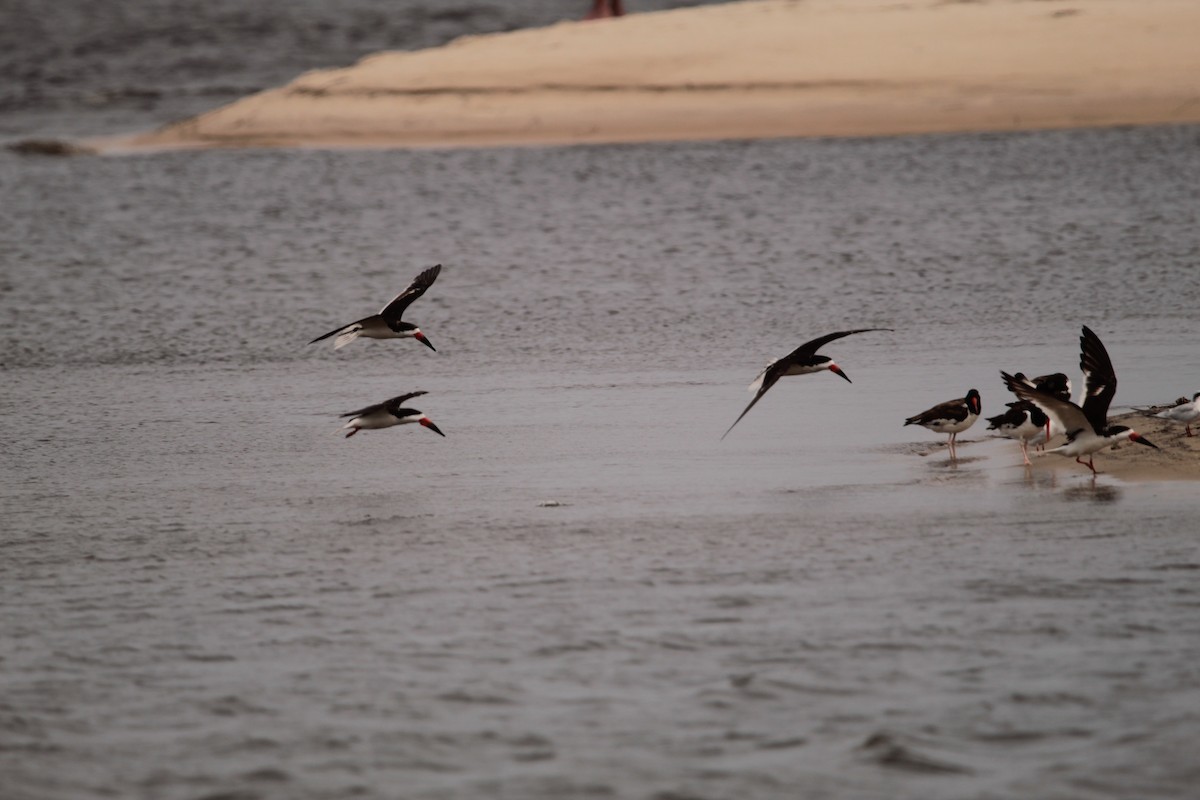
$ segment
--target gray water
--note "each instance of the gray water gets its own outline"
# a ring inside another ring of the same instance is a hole
[[[1025,472],[1015,446],[972,429],[954,467],[931,432],[901,425],[904,417],[977,386],[989,415],[1008,401],[997,370],[1077,373],[1079,325],[1094,327],[1109,347],[1120,379],[1116,406],[1164,402],[1195,391],[1200,129],[1185,127],[1027,134],[432,152],[224,152],[52,160],[0,153],[0,642],[0,798],[21,800],[99,797],[229,800],[315,798],[1191,798],[1200,775],[1193,753],[1200,728],[1200,595],[1195,483],[1127,483],[1075,469]],[[409,311],[439,351],[408,341],[304,344],[332,327],[375,311],[425,266],[442,262],[442,276]],[[855,383],[826,374],[783,379],[723,442],[719,437],[750,399],[744,387],[767,360],[822,332],[888,326],[825,347]],[[338,414],[417,388],[430,392],[414,401],[448,436],[413,426],[341,438]],[[120,110],[38,109],[5,119],[26,134],[48,113],[76,133],[110,127]]]
[[[3,185],[3,558],[0,562],[0,794],[7,798],[633,797],[1027,798],[1190,797],[1196,781],[1198,602],[1195,486],[1023,471],[1015,446],[970,430],[957,468],[903,417],[978,386],[988,413],[1003,407],[998,369],[1075,372],[1080,324],[1102,333],[1119,372],[1118,406],[1169,400],[1195,387],[1197,129],[1168,128],[1015,135],[428,152],[231,152],[53,160],[0,156]],[[338,352],[308,339],[374,310],[435,261],[443,275],[410,310],[439,352],[410,341],[359,341]],[[782,380],[723,442],[718,437],[750,398],[743,389],[766,360],[828,330],[892,327],[827,346],[855,383],[824,374]],[[340,438],[338,414],[416,388],[430,393],[413,401],[448,434],[443,439],[415,426]]]

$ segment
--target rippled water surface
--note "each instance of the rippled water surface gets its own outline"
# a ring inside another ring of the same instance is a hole
[[[0,154],[0,313],[2,320],[0,603],[0,795],[6,798],[729,798],[1190,798],[1194,792],[1200,614],[1195,486],[1022,470],[1015,447],[970,430],[956,468],[904,417],[978,386],[989,414],[1007,401],[997,370],[1076,373],[1079,325],[1091,325],[1107,343],[1121,380],[1116,405],[1162,402],[1195,391],[1200,130],[1175,128],[1042,134],[445,152],[214,152],[48,161]],[[410,341],[359,341],[338,352],[308,339],[377,309],[426,265],[441,262],[441,278],[410,310],[439,352]],[[725,440],[718,438],[751,397],[743,389],[766,360],[829,330],[887,326],[826,347],[855,383],[826,374],[783,379]],[[338,414],[410,390],[447,438],[413,427],[340,438]]]

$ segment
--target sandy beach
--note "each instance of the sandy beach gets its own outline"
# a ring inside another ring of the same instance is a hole
[[[936,132],[1020,130],[1200,122],[1200,52],[1193,33],[1200,28],[1200,5],[1188,0],[993,0],[986,2],[863,0],[760,0],[466,37],[429,50],[373,54],[350,68],[311,71],[284,85],[153,132],[101,142],[104,147],[289,146],[440,147],[818,136],[863,136]]]

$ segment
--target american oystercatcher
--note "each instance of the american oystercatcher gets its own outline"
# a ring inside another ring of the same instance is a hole
[[[905,420],[904,425],[917,424],[937,433],[949,433],[948,446],[951,459],[956,461],[956,434],[966,430],[974,424],[981,412],[981,398],[979,392],[972,387],[963,398],[944,402]]]
[[[1125,426],[1108,424],[1107,413],[1117,387],[1115,372],[1108,354],[1098,336],[1088,326],[1083,326],[1080,339],[1081,349],[1080,366],[1084,377],[1083,406],[1031,387],[1005,372],[1000,372],[1006,385],[1017,396],[1032,403],[1061,425],[1067,437],[1067,443],[1045,452],[1075,457],[1076,462],[1089,467],[1093,475],[1097,474],[1093,461],[1094,453],[1123,441],[1131,441],[1157,449],[1155,445],[1135,431]],[[1082,462],[1081,455],[1089,455],[1089,462]]]
[[[1003,414],[987,418],[989,430],[995,430],[1003,437],[1017,440],[1021,448],[1025,465],[1031,465],[1028,455],[1028,445],[1045,442],[1049,425],[1049,417],[1033,404],[1023,400],[1007,403],[1008,410]]]
[[[1193,434],[1190,427],[1192,423],[1200,419],[1200,392],[1194,394],[1191,402],[1184,403],[1157,413],[1155,417],[1178,422],[1185,423],[1186,436],[1191,437]]]
[[[423,390],[395,397],[384,402],[341,415],[352,418],[339,430],[350,429],[345,438],[351,437],[362,429],[380,429],[410,423],[417,423],[444,437],[445,435],[428,417],[419,410],[403,407],[404,402],[427,393]]]
[[[377,314],[340,327],[309,342],[311,344],[336,335],[334,350],[340,349],[361,336],[376,339],[387,339],[413,337],[431,349],[437,351],[417,325],[401,321],[402,315],[409,305],[424,294],[437,278],[442,267],[438,264],[423,271],[416,277],[408,288],[394,298]]]
[[[893,329],[857,329],[831,333],[805,343],[786,356],[769,363],[749,386],[748,391],[756,392],[755,396],[721,438],[723,439],[774,384],[783,376],[802,375],[828,370],[852,382],[842,369],[827,356],[817,355],[816,351],[829,342],[858,333],[874,331],[889,331]]]

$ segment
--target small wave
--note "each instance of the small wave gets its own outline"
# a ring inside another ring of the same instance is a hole
[[[586,641],[541,647],[533,651],[533,655],[540,657],[551,657],[561,655],[566,653],[583,652],[605,649],[608,646],[602,642],[594,640],[584,640]]]
[[[897,737],[887,733],[880,732],[871,735],[856,749],[873,762],[882,766],[913,772],[929,774],[970,774],[973,770],[922,754],[913,746],[900,741]]]
[[[510,705],[514,703],[514,699],[497,694],[471,692],[464,690],[456,690],[438,695],[438,699],[448,702],[470,704],[501,705]]]
[[[244,773],[241,777],[245,780],[257,782],[273,782],[278,783],[292,781],[292,776],[287,772],[278,768],[268,767],[264,767]]]
[[[1054,730],[1009,730],[977,734],[973,737],[981,742],[1023,744],[1038,742],[1049,739],[1072,738],[1088,738],[1094,735],[1092,731],[1079,728],[1069,728]]]

